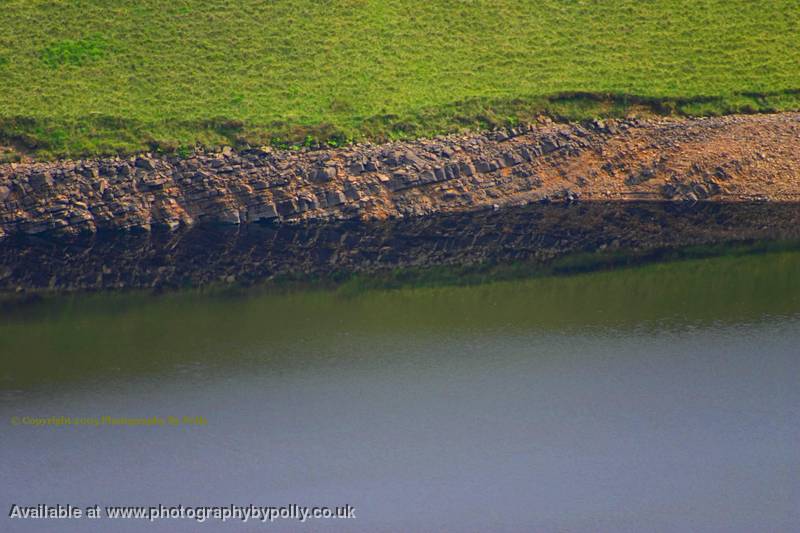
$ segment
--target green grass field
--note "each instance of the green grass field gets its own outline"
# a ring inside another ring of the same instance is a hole
[[[291,143],[412,137],[526,120],[543,111],[559,118],[577,119],[630,112],[710,114],[800,109],[800,0],[461,0],[273,0],[0,0],[0,144],[43,156],[125,152],[147,149],[182,150],[192,145]]]

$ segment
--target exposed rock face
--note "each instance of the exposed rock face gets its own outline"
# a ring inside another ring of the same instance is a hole
[[[506,131],[379,145],[362,145],[334,150],[291,152],[260,150],[199,154],[185,160],[144,154],[127,159],[111,158],[59,162],[0,165],[0,237],[48,232],[76,233],[118,229],[164,227],[172,229],[207,222],[235,225],[268,221],[278,223],[350,219],[373,220],[497,208],[540,201],[612,200],[731,201],[796,201],[800,199],[800,114],[784,114],[695,119],[625,120],[565,125],[552,123]]]
[[[536,205],[490,211],[444,214],[427,217],[368,222],[349,221],[295,225],[254,225],[203,227],[145,232],[117,232],[58,237],[15,235],[0,246],[0,291],[89,290],[131,288],[167,288],[222,283],[250,284],[286,276],[297,279],[324,278],[343,273],[372,273],[412,267],[490,265],[525,261],[544,264],[567,254],[602,251],[653,254],[685,246],[759,240],[800,241],[800,204],[776,203],[683,203],[626,201]]]

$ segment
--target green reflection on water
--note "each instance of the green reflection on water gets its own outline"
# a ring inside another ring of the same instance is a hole
[[[31,385],[64,382],[112,373],[132,376],[154,372],[186,362],[206,361],[221,365],[252,348],[274,347],[274,357],[280,357],[280,347],[305,342],[319,343],[347,331],[369,336],[391,335],[408,337],[433,334],[466,335],[478,331],[566,331],[597,327],[627,328],[695,323],[755,321],[773,315],[787,316],[800,312],[800,251],[787,251],[756,255],[732,256],[652,264],[647,266],[568,276],[494,282],[479,285],[367,290],[354,293],[323,289],[281,292],[257,290],[235,295],[194,291],[155,295],[143,293],[111,293],[54,297],[0,316],[0,352],[3,356],[1,389],[23,389]]]

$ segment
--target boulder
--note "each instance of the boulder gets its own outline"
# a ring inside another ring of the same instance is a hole
[[[329,181],[337,176],[337,171],[336,167],[325,166],[316,169],[314,173],[314,179],[321,181]]]
[[[359,162],[358,163],[354,163],[350,165],[348,169],[351,174],[360,174],[364,172],[365,168],[363,164]]]
[[[557,150],[560,145],[558,140],[554,138],[550,137],[546,137],[542,140],[541,145],[541,151],[546,154]]]
[[[294,214],[298,211],[298,207],[295,200],[290,199],[277,203],[277,211],[281,216],[285,216],[289,215]]]
[[[218,222],[224,224],[237,225],[241,223],[240,215],[238,211],[231,209],[225,209],[220,211],[216,218]]]
[[[494,166],[492,164],[486,161],[480,160],[475,165],[475,167],[479,173],[487,173],[497,169],[492,167]]]
[[[345,202],[345,198],[344,194],[340,191],[327,191],[326,196],[327,205],[332,206],[339,205]]]
[[[458,165],[461,174],[465,175],[466,176],[471,176],[474,174],[474,170],[471,165],[465,162],[460,162]]]
[[[53,186],[53,181],[52,176],[50,172],[45,171],[43,172],[38,172],[31,175],[29,181],[30,185],[37,189],[40,189]]]
[[[135,161],[135,165],[137,168],[141,168],[145,170],[155,170],[155,165],[154,161],[148,158],[144,157],[137,157]]]
[[[248,211],[247,218],[253,222],[265,221],[277,218],[278,214],[275,205],[270,203],[271,204],[262,204],[251,207]]]

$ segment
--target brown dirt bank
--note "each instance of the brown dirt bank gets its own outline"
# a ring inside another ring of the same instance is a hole
[[[174,228],[205,222],[232,224],[266,221],[277,223],[351,219],[376,220],[441,213],[464,212],[541,202],[660,200],[683,202],[800,202],[800,113],[681,119],[632,119],[576,124],[545,123],[503,131],[379,145],[360,145],[334,150],[291,152],[266,149],[198,153],[188,159],[145,154],[135,157],[0,165],[0,237],[52,231],[74,233],[159,226]]]

